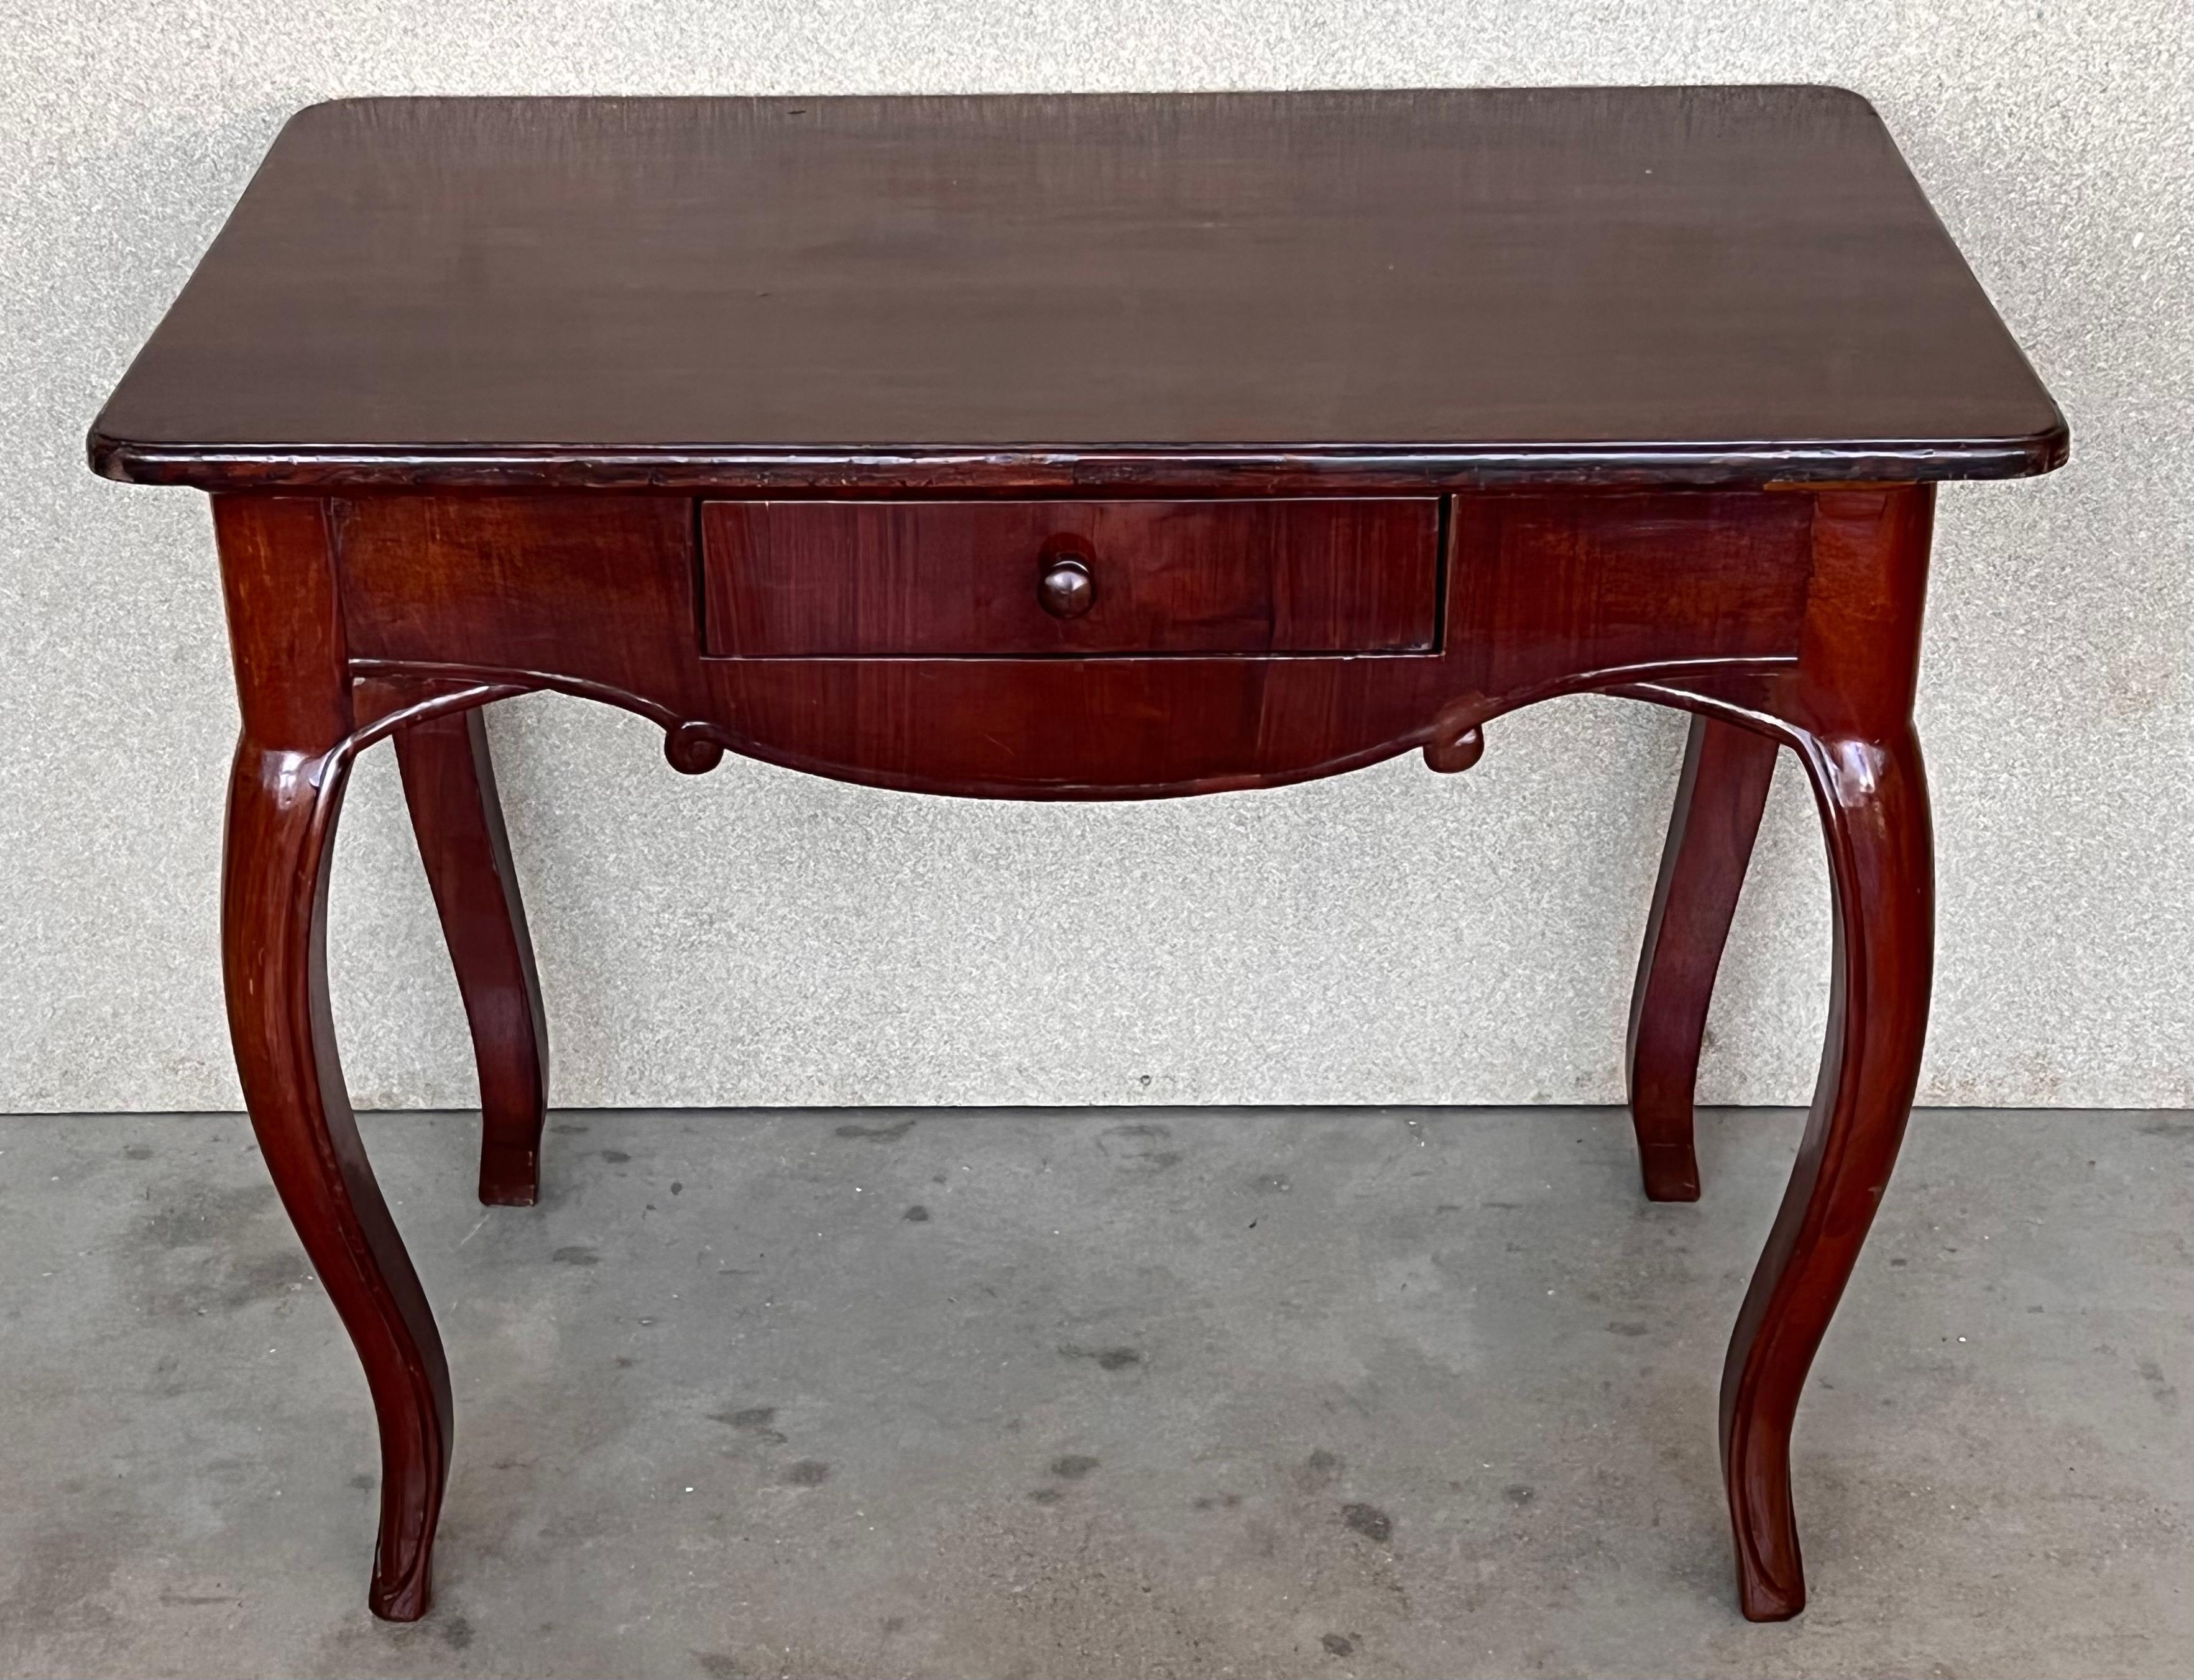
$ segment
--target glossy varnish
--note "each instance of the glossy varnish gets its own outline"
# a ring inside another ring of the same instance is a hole
[[[1075,485],[1407,486],[1540,477],[1729,483],[1783,478],[1937,479],[2030,473],[2062,456],[2064,426],[1864,100],[1836,89],[1726,88],[800,100],[366,100],[313,107],[292,119],[198,272],[101,416],[93,448],[103,471],[149,483],[657,484],[731,489]]]
[[[803,770],[918,791],[1008,797],[1134,798],[1292,782],[1375,761],[1529,701],[1675,669],[1771,669],[1796,659],[1811,571],[1812,499],[1791,492],[1488,494],[1451,500],[1439,651],[1243,658],[1117,647],[1097,657],[702,658],[703,639],[736,634],[707,620],[698,580],[724,581],[697,561],[692,503],[682,498],[603,494],[363,495],[328,502],[355,669],[566,688],[681,725],[679,743],[727,748]],[[900,616],[924,620],[920,574],[879,567],[909,600]],[[1025,620],[1042,621],[1032,556],[1011,591]]]
[[[719,657],[1077,655],[1430,651],[1436,639],[1441,503],[1439,498],[1213,499],[1209,501],[709,502],[700,510],[706,651]],[[1081,575],[1068,596],[1048,599],[1043,581],[1062,563]]]
[[[508,696],[554,690],[624,708],[658,725],[670,764],[698,773],[733,751],[816,773],[920,792],[1103,800],[1280,785],[1416,750],[1434,771],[1467,771],[1502,714],[1559,694],[1596,691],[1688,712],[1692,731],[1636,977],[1628,1064],[1646,1195],[1696,1198],[1691,1097],[1715,973],[1778,751],[1789,748],[1812,785],[1827,848],[1835,930],[1828,1040],[1795,1168],[1724,1361],[1719,1428],[1743,1614],[1779,1619],[1805,1603],[1789,1457],[1796,1403],[1892,1167],[1919,1069],[1933,963],[1932,852],[1925,773],[1912,718],[1936,479],[2042,471],[2063,456],[2064,427],[1863,102],[1830,89],[1760,89],[885,100],[388,100],[314,108],[293,122],[210,255],[93,430],[92,461],[109,474],[212,489],[243,725],[230,783],[222,916],[227,1002],[244,1089],[267,1167],[365,1367],[384,1464],[370,1605],[393,1619],[424,1614],[455,1418],[434,1322],[361,1146],[335,1051],[324,958],[330,851],[356,755],[391,737],[480,1060],[482,1201],[522,1206],[538,1195],[548,1033],[480,710]]]

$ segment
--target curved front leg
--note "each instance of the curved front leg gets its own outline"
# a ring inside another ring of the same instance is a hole
[[[1916,737],[1908,721],[1881,741],[1847,737],[1805,737],[1799,748],[1817,794],[1827,843],[1834,909],[1834,970],[1827,1038],[1817,1090],[1792,1179],[1737,1321],[1721,1385],[1720,1433],[1726,1484],[1735,1528],[1742,1610],[1752,1620],[1786,1620],[1806,1602],[1789,1476],[1793,1418],[1809,1368],[1842,1293],[1891,1173],[1916,1085],[1929,1002],[1933,952],[1933,848],[1924,770]]]
[[[231,1032],[247,1104],[265,1161],[302,1240],[363,1362],[378,1422],[382,1459],[381,1526],[368,1603],[377,1616],[415,1620],[429,1603],[429,1552],[447,1473],[453,1419],[445,1357],[426,1300],[364,1153],[342,1075],[330,1026],[325,962],[326,864],[347,767],[341,757],[262,748],[248,738],[240,743],[230,783],[222,903],[224,966]]]
[[[1695,1201],[1701,1192],[1692,1133],[1695,1082],[1714,984],[1772,782],[1778,746],[1772,737],[1695,713],[1645,936],[1632,1002],[1626,1056],[1628,1094],[1646,1195],[1653,1201]]]
[[[483,1124],[478,1195],[485,1205],[528,1206],[538,1200],[540,1144],[545,1116],[548,1038],[535,962],[497,790],[482,713],[475,709],[425,719],[399,730],[393,738],[414,830],[448,945],[475,1049]]]
[[[423,1293],[363,1150],[339,1064],[330,1018],[325,955],[328,857],[356,743],[342,609],[324,505],[307,497],[217,496],[214,507],[244,727],[229,783],[222,890],[223,970],[231,1032],[243,1090],[263,1159],[308,1255],[360,1356],[376,1413],[382,1461],[381,1527],[368,1603],[376,1615],[415,1620],[428,1608],[430,1550],[446,1480],[453,1430],[445,1356]]]

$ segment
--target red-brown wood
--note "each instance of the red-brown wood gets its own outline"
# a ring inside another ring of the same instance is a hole
[[[471,487],[1087,494],[1106,485],[1181,495],[1399,493],[1518,483],[1652,486],[2020,475],[2062,460],[2065,426],[1864,100],[1835,88],[1628,88],[842,99],[380,99],[318,105],[291,118],[203,264],[95,423],[94,459],[117,477],[220,487]]]
[[[484,1205],[530,1206],[538,1199],[540,1144],[546,1113],[548,1035],[537,975],[497,789],[482,713],[475,709],[424,720],[398,731],[393,738],[414,829],[455,969],[474,1046],[484,1121],[478,1192]]]
[[[324,504],[309,499],[217,498],[215,512],[244,723],[230,779],[222,892],[223,963],[231,1030],[240,1078],[262,1155],[302,1242],[362,1360],[379,1424],[382,1470],[380,1530],[368,1602],[376,1614],[402,1621],[423,1615],[430,1599],[430,1549],[447,1476],[453,1418],[446,1362],[433,1317],[359,1141],[332,1035],[324,955],[329,854],[354,744],[342,614]]]
[[[1692,1132],[1694,1089],[1714,983],[1771,784],[1778,748],[1774,738],[1703,715],[1693,716],[1663,857],[1650,910],[1633,997],[1626,1056],[1628,1092],[1646,1194],[1653,1201],[1696,1201],[1701,1190]]]
[[[1418,748],[1433,770],[1467,770],[1502,713],[1571,691],[1617,692],[1699,714],[1640,970],[1631,1063],[1648,1194],[1688,1190],[1690,1089],[1707,1001],[1775,743],[1792,748],[1815,788],[1829,857],[1836,935],[1829,1037],[1797,1166],[1728,1350],[1721,1448],[1744,1614],[1786,1617],[1805,1600],[1789,1471],[1795,1404],[1894,1161],[1917,1075],[1932,964],[1931,840],[1912,706],[1933,491],[1919,479],[2043,471],[2064,456],[2064,427],[1862,101],[1825,89],[1585,90],[991,100],[353,102],[302,115],[94,429],[94,463],[116,476],[221,488],[215,508],[244,726],[232,779],[223,898],[224,972],[240,1075],[269,1170],[364,1362],[382,1441],[382,1526],[369,1603],[396,1619],[422,1614],[451,1438],[448,1378],[433,1322],[359,1142],[329,1028],[324,951],[328,850],[355,754],[393,735],[481,1059],[484,1198],[516,1200],[533,1188],[547,1039],[477,708],[510,694],[555,690],[626,708],[661,726],[670,764],[698,773],[729,752],[899,788],[1009,798],[1138,798],[1290,783]],[[1441,490],[1436,568],[1382,524],[1300,547],[1292,496],[1420,496]],[[987,553],[935,549],[940,530],[1033,536],[992,587]],[[753,565],[721,536],[782,520],[800,542]],[[1109,507],[1061,531],[1061,499]],[[701,508],[702,494],[806,502]]]
[[[1720,1409],[1724,1472],[1736,1530],[1741,1608],[1752,1620],[1784,1620],[1803,1609],[1806,1598],[1790,1481],[1790,1436],[1806,1379],[1885,1190],[1910,1113],[1922,1050],[1933,970],[1932,840],[1923,766],[1910,723],[1883,720],[1881,736],[1816,738],[1802,752],[1820,806],[1829,857],[1835,935],[1827,1046],[1796,1168],[1741,1311],[1725,1368]]]
[[[1818,1081],[1795,1168],[1743,1306],[1725,1365],[1720,1406],[1723,1471],[1736,1535],[1740,1605],[1749,1620],[1785,1620],[1804,1608],[1806,1593],[1790,1483],[1789,1439],[1802,1387],[1887,1184],[1916,1088],[1932,981],[1933,902],[1931,830],[1924,769],[1911,720],[1933,507],[1928,486],[1823,494],[1815,500],[1813,572],[1800,665],[1793,673],[1700,680],[1638,691],[1772,733],[1795,749],[1815,790],[1829,855],[1835,938],[1829,1027]]]
[[[1629,692],[1716,714],[1718,729],[1763,731],[1795,747],[1824,787],[1829,832],[1846,858],[1869,823],[1898,829],[1898,858],[1926,846],[1911,836],[1910,792],[1885,811],[1868,800],[1913,777],[1911,754],[1892,754],[1878,783],[1847,779],[1904,725],[1889,723],[1899,693],[1908,717],[1929,493],[1908,488],[1818,493],[1486,495],[1451,502],[1445,626],[1439,654],[1278,658],[718,659],[702,653],[691,504],[663,497],[371,496],[330,504],[355,674],[418,694],[469,683],[564,689],[630,708],[663,724],[674,764],[702,770],[727,748],[857,779],[964,792],[1082,797],[1180,792],[1300,779],[1418,745],[1435,768],[1464,768],[1482,748],[1482,722],[1513,707],[1583,688]],[[1793,1230],[1768,1270],[1796,1281],[1768,1288],[1733,1359],[1727,1452],[1748,1614],[1787,1614],[1799,1591],[1786,1477],[1789,1409],[1849,1264],[1810,1231],[1851,1220],[1852,1181],[1837,1176],[1793,1190]],[[1885,1056],[1918,1040],[1910,1018],[1874,1029],[1893,1045],[1840,1056],[1824,1084],[1820,1147],[1852,1134],[1882,1162],[1902,1115],[1878,1090]],[[1709,980],[1728,905],[1703,903],[1670,920],[1665,894],[1653,963]],[[1864,894],[1875,874],[1858,863],[1838,873],[1841,916],[1860,903],[1892,929],[1892,966],[1910,961],[1910,938],[1893,921],[1911,892],[1877,909]],[[1925,994],[1925,972],[1887,1006],[1909,1013]],[[1741,875],[1732,838],[1724,838],[1726,889]]]
[[[1439,623],[1439,498],[1346,500],[704,502],[701,509],[705,651],[727,657],[1082,655],[1423,651],[1432,648]],[[1071,600],[1046,605],[1042,582],[1061,559],[1083,576]]]
[[[1450,498],[1444,616],[1438,655],[747,659],[702,658],[692,502],[683,498],[594,495],[360,496],[333,503],[354,668],[363,675],[560,688],[631,708],[675,732],[674,763],[705,769],[724,748],[814,772],[914,790],[1016,799],[1144,797],[1291,783],[1451,739],[1506,710],[1562,692],[1709,669],[1771,670],[1796,659],[1810,567],[1810,502],[1802,493],[1490,494]]]

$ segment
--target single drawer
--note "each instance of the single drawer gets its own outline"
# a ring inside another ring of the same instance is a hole
[[[1429,651],[1435,645],[1439,578],[1438,497],[1159,502],[709,502],[702,506],[704,652],[715,657],[997,657]]]

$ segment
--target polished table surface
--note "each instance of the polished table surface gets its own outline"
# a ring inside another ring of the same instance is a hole
[[[1285,784],[1416,749],[1436,771],[1468,769],[1490,720],[1556,694],[1601,691],[1687,711],[1692,729],[1637,975],[1627,1061],[1646,1195],[1696,1198],[1691,1100],[1709,997],[1778,750],[1794,751],[1820,807],[1837,925],[1828,1045],[1798,1162],[1725,1362],[1720,1434],[1743,1614],[1783,1618],[1805,1603],[1788,1456],[1797,1399],[1892,1167],[1916,1081],[1933,966],[1932,838],[1913,703],[1936,481],[2044,473],[2065,458],[2066,428],[1864,100],[1837,89],[1797,87],[866,99],[363,99],[299,112],[91,430],[91,462],[111,478],[211,490],[244,725],[231,782],[223,891],[224,972],[238,1069],[268,1168],[364,1362],[382,1436],[382,1529],[368,1601],[383,1616],[424,1614],[454,1423],[436,1327],[357,1137],[329,1023],[324,954],[328,853],[355,755],[391,738],[474,1034],[483,1097],[482,1200],[522,1207],[537,1197],[548,1037],[480,711],[507,696],[554,690],[629,708],[661,725],[671,765],[699,773],[735,751],[821,774],[925,792],[1014,798],[1137,798]]]
[[[214,246],[101,416],[95,448],[119,476],[204,485],[673,482],[717,487],[1026,481],[1022,457],[1211,455],[1372,463],[1422,483],[1478,483],[1505,472],[1693,482],[2016,474],[2054,464],[2065,427],[1866,103],[1838,89],[1733,89],[829,100],[366,100],[312,107],[291,121]]]

